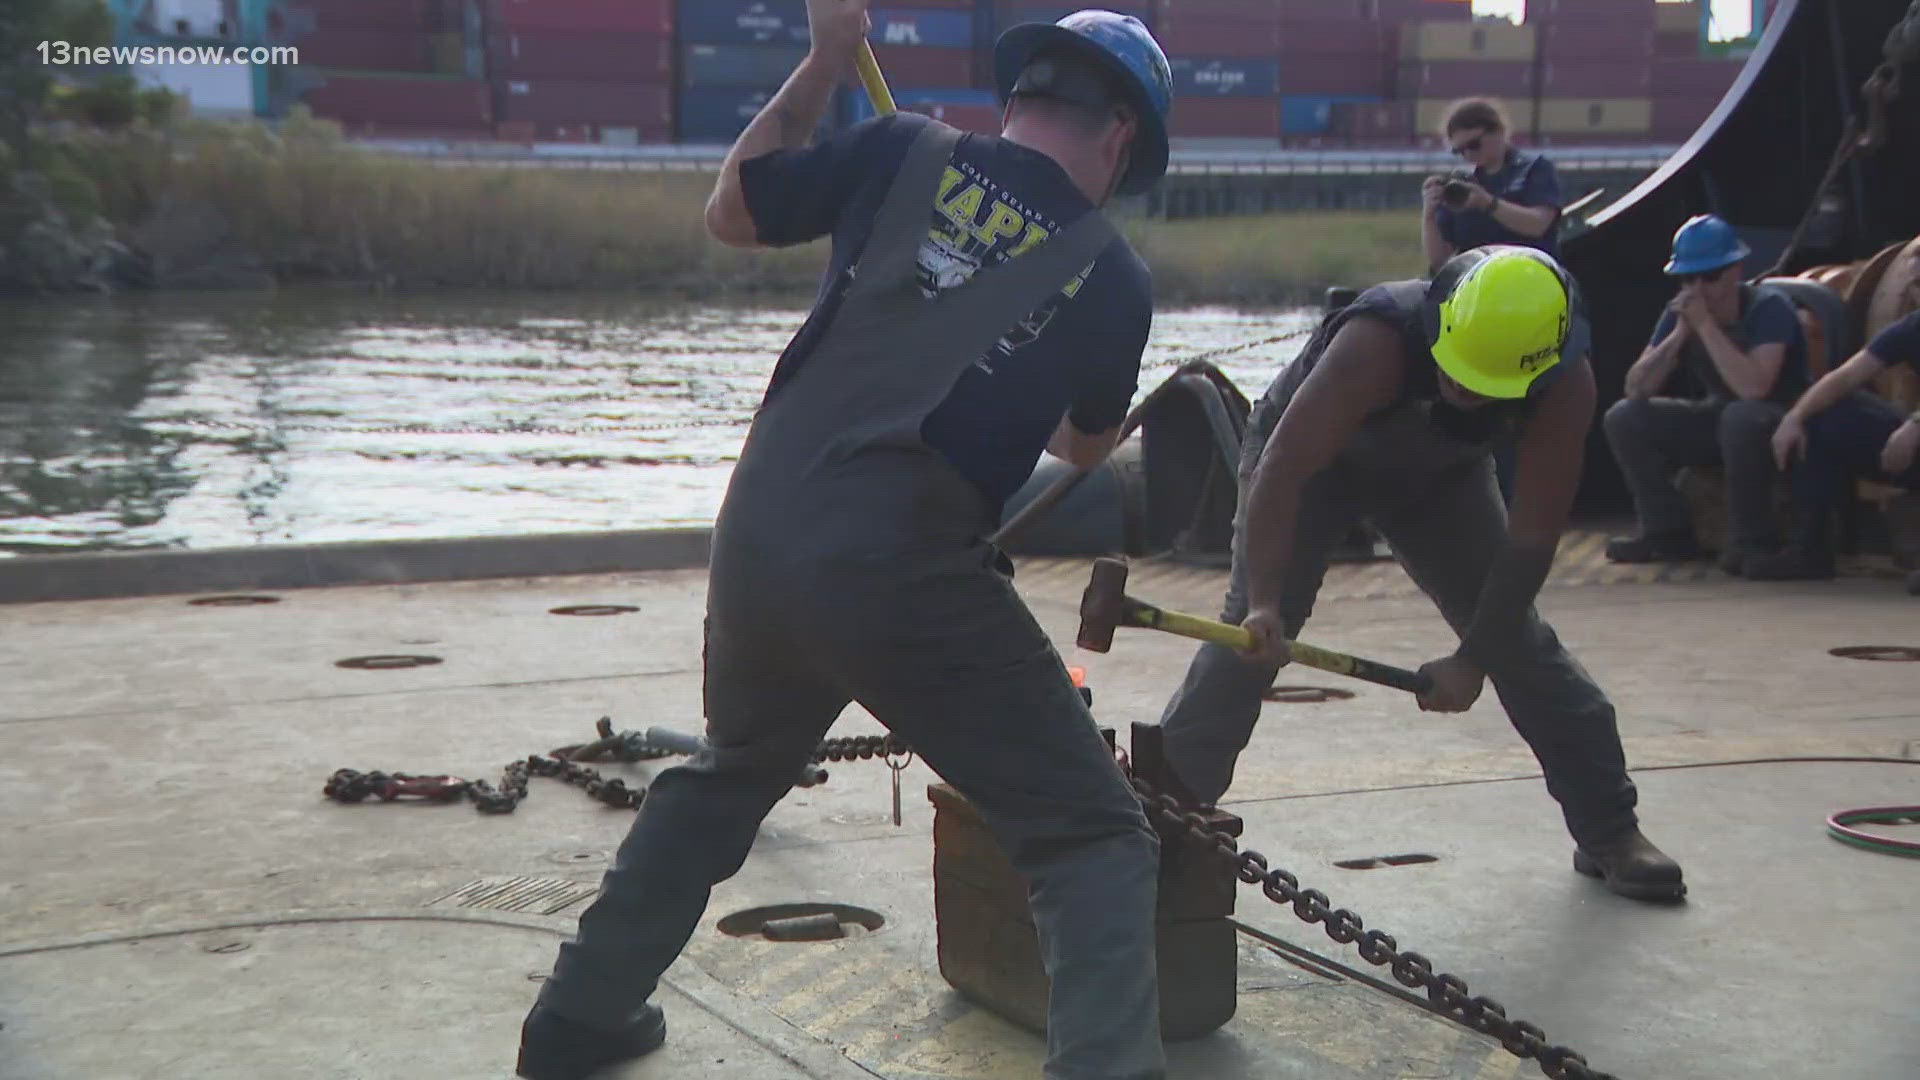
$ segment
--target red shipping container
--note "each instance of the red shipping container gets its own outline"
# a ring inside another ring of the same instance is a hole
[[[345,122],[447,129],[490,128],[493,120],[490,91],[486,83],[476,80],[396,76],[392,77],[330,75],[304,93],[304,100],[316,116]]]
[[[1656,59],[1651,66],[1651,92],[1658,97],[1709,96],[1716,99],[1723,95],[1736,79],[1744,66],[1744,62],[1713,59],[1688,59],[1682,60]]]
[[[674,52],[671,36],[610,31],[594,33],[560,31],[498,31],[487,36],[488,73],[495,79],[559,79],[564,81],[667,82],[672,80]]]
[[[1394,69],[1385,58],[1376,54],[1346,55],[1336,53],[1322,54],[1285,51],[1278,57],[1280,95],[1333,95],[1386,97],[1391,86]]]
[[[509,80],[499,84],[499,119],[531,121],[538,125],[585,125],[635,127],[646,129],[671,128],[673,120],[670,86],[663,84],[624,84],[547,80],[531,81]]]
[[[1539,56],[1545,60],[1563,60],[1587,62],[1606,60],[1631,60],[1643,62],[1653,54],[1656,31],[1649,27],[1626,24],[1609,26],[1547,26],[1540,29],[1538,37]]]
[[[1237,22],[1194,19],[1183,15],[1178,21],[1170,20],[1155,29],[1155,37],[1168,55],[1232,57],[1261,57],[1273,55],[1280,46],[1278,23]]]
[[[622,31],[646,34],[672,34],[674,0],[487,0],[487,18],[490,29],[508,30]]]
[[[1676,138],[1683,139],[1688,136],[1704,122],[1718,106],[1721,100],[1720,96],[1688,96],[1675,97],[1655,97],[1652,102],[1652,115],[1651,128],[1654,136],[1664,141],[1672,141]]]
[[[922,88],[969,88],[974,86],[975,68],[975,50],[963,48],[900,45],[873,45],[873,51],[878,65],[892,85]]]
[[[1393,27],[1405,22],[1473,21],[1472,4],[1464,0],[1372,0],[1372,17]]]
[[[1685,59],[1694,59],[1699,57],[1701,46],[1697,30],[1687,31],[1665,31],[1657,32],[1654,39],[1653,54],[1656,58]]]
[[[1526,0],[1524,22],[1544,27],[1547,23],[1602,25],[1645,25],[1651,27],[1658,21],[1654,0]]]
[[[1533,95],[1534,63],[1527,61],[1410,61],[1399,64],[1394,85],[1394,95],[1404,98],[1460,98],[1472,96],[1522,97]]]
[[[609,129],[619,129],[619,145],[631,145],[672,142],[672,131],[670,127],[623,124],[598,125],[575,123],[560,124],[532,124],[526,126],[532,133],[532,137],[523,141],[574,143],[609,143]],[[630,130],[634,135],[630,141],[625,136]]]
[[[301,65],[310,67],[378,71],[428,73],[433,71],[429,37],[422,33],[383,29],[350,28],[346,29],[320,28],[292,40]]]
[[[1623,98],[1648,96],[1651,91],[1651,68],[1648,60],[1644,57],[1632,62],[1587,61],[1571,62],[1552,60],[1541,63],[1540,96],[1544,98]]]
[[[1330,108],[1330,133],[1357,139],[1397,138],[1404,140],[1411,140],[1415,133],[1416,111],[1412,101],[1334,103]]]
[[[312,28],[369,29],[380,28],[421,31],[436,29],[434,10],[427,0],[306,0],[289,8],[285,24],[293,28],[308,27]]]
[[[1186,97],[1176,102],[1170,116],[1169,132],[1172,137],[1217,138],[1251,138],[1278,139],[1280,134],[1280,110],[1278,98],[1256,97]]]
[[[1227,22],[1275,24],[1284,5],[1271,0],[1164,0],[1157,12],[1156,33],[1159,27],[1180,21],[1191,22],[1223,21]]]

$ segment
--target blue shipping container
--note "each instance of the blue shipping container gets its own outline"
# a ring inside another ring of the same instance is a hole
[[[935,9],[882,9],[870,11],[872,29],[870,40],[876,44],[971,48],[975,41],[975,18],[973,12]]]
[[[682,53],[681,85],[685,87],[779,87],[806,56],[806,48],[793,46],[709,45],[687,45]]]
[[[1200,58],[1178,57],[1170,59],[1176,103],[1180,95],[1250,97],[1273,96],[1278,90],[1278,60],[1250,58]]]
[[[805,0],[680,0],[675,15],[680,41],[687,43],[733,45],[764,44],[794,45],[810,42]]]
[[[679,142],[697,144],[731,144],[777,91],[777,87],[751,88],[718,87],[681,89],[677,109],[677,138]],[[830,115],[821,124],[815,136],[823,137],[832,131]]]
[[[1000,103],[994,91],[971,89],[932,89],[918,90],[909,88],[891,87],[897,106],[904,108],[924,104],[961,105],[981,105],[999,108]],[[855,91],[846,96],[842,112],[846,125],[851,125],[873,117],[875,112],[870,101],[864,92]]]
[[[1345,103],[1376,103],[1383,99],[1373,96],[1335,95],[1315,96],[1286,96],[1281,99],[1281,134],[1286,135],[1313,135],[1324,134],[1330,129],[1333,105]]]

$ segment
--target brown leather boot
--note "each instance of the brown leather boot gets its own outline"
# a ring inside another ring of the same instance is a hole
[[[1605,842],[1582,845],[1576,849],[1573,861],[1574,869],[1581,874],[1601,879],[1608,889],[1624,896],[1639,900],[1672,902],[1683,899],[1687,892],[1679,865],[1648,840],[1636,826]]]

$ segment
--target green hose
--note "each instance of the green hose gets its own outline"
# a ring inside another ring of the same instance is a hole
[[[1868,808],[1840,811],[1830,816],[1827,822],[1828,835],[1841,842],[1866,850],[1907,857],[1920,857],[1920,843],[1896,839],[1849,828],[1858,823],[1911,824],[1920,823],[1920,806]]]

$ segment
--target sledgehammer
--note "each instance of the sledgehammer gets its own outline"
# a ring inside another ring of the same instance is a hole
[[[1110,651],[1115,630],[1121,626],[1148,628],[1244,650],[1252,646],[1252,635],[1245,628],[1161,609],[1125,594],[1129,566],[1119,559],[1097,558],[1080,606],[1081,623],[1076,641],[1079,646],[1100,653]],[[1335,652],[1296,641],[1287,642],[1288,650],[1295,663],[1417,694],[1427,690],[1430,681],[1417,673],[1376,662]]]

